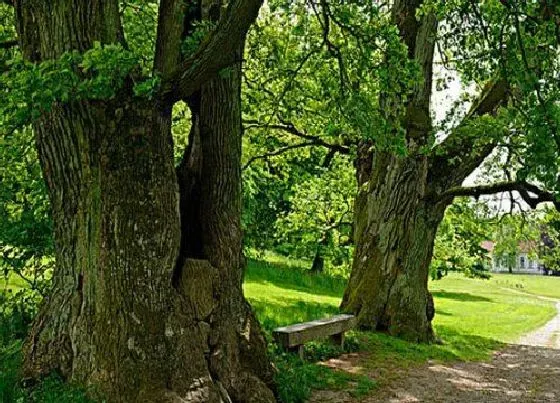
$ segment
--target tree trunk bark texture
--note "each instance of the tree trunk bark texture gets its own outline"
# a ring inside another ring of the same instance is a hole
[[[274,402],[271,388],[273,375],[260,327],[242,293],[242,266],[240,218],[240,160],[241,134],[239,62],[228,77],[216,78],[204,86],[198,95],[191,145],[190,171],[185,174],[185,162],[175,171],[171,130],[171,110],[134,97],[129,84],[119,91],[117,98],[109,101],[83,101],[55,105],[34,124],[37,146],[52,206],[57,265],[53,276],[53,291],[44,303],[24,347],[24,370],[27,376],[38,377],[56,371],[71,380],[94,385],[111,402]],[[88,50],[95,42],[118,43],[120,22],[116,1],[92,0],[77,6],[72,2],[57,0],[51,1],[15,0],[19,33],[27,60],[38,61],[59,57],[65,50]]]
[[[365,142],[359,146],[356,161],[358,189],[354,211],[354,237],[356,244],[351,275],[341,305],[342,310],[356,314],[359,326],[365,329],[380,330],[417,342],[430,342],[434,338],[431,322],[433,307],[427,287],[429,265],[432,255],[434,241],[438,225],[444,214],[446,203],[434,203],[429,200],[429,159],[421,150],[427,143],[431,129],[431,122],[429,109],[432,84],[432,69],[437,23],[435,16],[428,13],[418,19],[416,11],[422,4],[421,0],[408,1],[398,0],[393,3],[392,17],[408,50],[407,57],[416,63],[421,73],[421,78],[406,99],[400,125],[406,129],[407,156],[400,156],[381,150],[375,150],[371,143]],[[381,94],[381,105],[387,103],[387,94]]]
[[[343,297],[342,310],[357,314],[359,326],[366,329],[387,331],[391,334],[413,341],[428,342],[434,338],[430,320],[429,293],[427,289],[428,273],[437,227],[443,216],[446,205],[429,203],[425,199],[425,180],[427,172],[427,162],[425,157],[404,157],[381,152],[373,153],[373,161],[367,158],[357,159],[371,165],[358,168],[358,172],[371,171],[361,179],[361,189],[357,198],[355,212],[355,230],[356,248],[350,280]]]

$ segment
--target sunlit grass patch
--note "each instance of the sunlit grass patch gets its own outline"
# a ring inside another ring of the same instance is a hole
[[[536,275],[530,275],[494,274],[490,280],[495,285],[498,287],[502,287],[509,288],[531,294],[560,299],[560,277]]]
[[[276,355],[276,362],[281,371],[278,378],[281,395],[286,392],[286,402],[298,402],[301,396],[309,396],[311,390],[318,388],[338,389],[344,387],[356,394],[366,394],[375,387],[391,379],[391,369],[424,363],[429,360],[441,362],[456,361],[486,360],[507,342],[514,342],[523,334],[542,325],[552,318],[556,312],[552,302],[505,287],[498,282],[466,278],[461,275],[451,275],[429,285],[434,297],[436,308],[434,327],[443,344],[415,344],[380,333],[356,332],[355,339],[358,347],[367,357],[363,370],[356,374],[349,374],[339,370],[334,370],[309,362],[300,362],[299,358],[286,355]],[[320,318],[337,314],[345,283],[344,279],[308,273],[296,265],[286,266],[278,262],[249,261],[244,287],[246,296],[253,305],[270,341],[271,331],[276,327]],[[547,291],[550,295],[557,282],[543,283],[534,280],[534,289]],[[319,343],[306,348],[306,356],[311,360],[326,357],[313,351]],[[367,371],[375,371],[376,378],[373,382],[368,376]]]

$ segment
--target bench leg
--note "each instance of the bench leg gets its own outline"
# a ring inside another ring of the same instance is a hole
[[[340,333],[338,334],[337,334],[330,336],[330,339],[332,343],[339,346],[343,349],[344,347],[344,343],[345,337],[344,333]]]
[[[289,347],[288,350],[289,352],[298,354],[301,359],[305,358],[304,357],[304,349],[303,345],[299,345],[297,346]]]

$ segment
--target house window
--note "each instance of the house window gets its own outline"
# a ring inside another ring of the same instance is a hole
[[[525,268],[526,262],[526,260],[524,256],[520,256],[519,262],[520,266],[521,269]]]

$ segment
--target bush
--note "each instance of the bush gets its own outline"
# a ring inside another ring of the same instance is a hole
[[[491,275],[489,271],[482,263],[478,262],[474,264],[469,268],[465,270],[465,275],[470,278],[489,279],[491,278]]]

